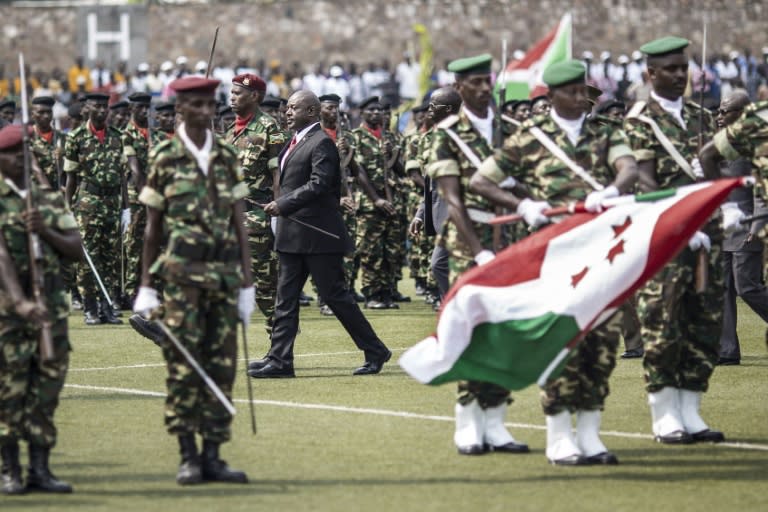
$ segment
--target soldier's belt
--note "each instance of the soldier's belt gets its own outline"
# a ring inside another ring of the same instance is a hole
[[[103,187],[96,185],[92,183],[84,183],[82,186],[83,190],[89,193],[99,195],[99,196],[118,195],[120,192],[120,185],[109,187]]]
[[[228,246],[230,247],[215,247],[189,244],[185,242],[177,242],[171,252],[175,255],[192,261],[203,262],[231,262],[240,260],[240,251],[238,247]]]

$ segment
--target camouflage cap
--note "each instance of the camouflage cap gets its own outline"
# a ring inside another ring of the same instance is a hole
[[[690,41],[686,39],[674,36],[666,36],[647,43],[640,47],[640,51],[645,54],[651,56],[660,56],[675,53],[682,53],[685,48],[690,44]]]
[[[585,82],[586,67],[582,61],[573,59],[569,59],[555,63],[546,68],[542,77],[543,82],[551,88],[557,87],[576,82]]]
[[[483,74],[488,74],[491,70],[491,63],[493,58],[491,54],[486,53],[480,55],[458,59],[451,62],[447,65],[447,70],[458,75]]]

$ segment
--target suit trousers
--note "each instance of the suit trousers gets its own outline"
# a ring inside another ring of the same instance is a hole
[[[383,358],[389,351],[378,337],[358,306],[346,283],[342,254],[299,254],[278,252],[279,264],[277,295],[271,345],[268,355],[279,367],[292,366],[294,357],[293,350],[299,323],[299,295],[309,275],[311,275],[320,295],[333,312],[359,349],[364,352],[366,361],[377,361]]]
[[[725,285],[723,322],[719,353],[720,357],[740,359],[740,349],[737,331],[737,320],[736,297],[741,297],[748,306],[765,321],[768,322],[768,290],[763,281],[762,251],[723,251],[724,280]]]

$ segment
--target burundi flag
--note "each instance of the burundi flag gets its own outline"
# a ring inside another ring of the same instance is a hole
[[[502,251],[489,263],[466,272],[454,285],[445,298],[436,333],[407,350],[399,360],[400,367],[421,383],[436,385],[457,380],[473,380],[489,382],[514,390],[536,383],[543,385],[547,379],[559,375],[568,354],[591,328],[607,318],[634,292],[675,256],[734,188],[743,184],[741,179],[726,179],[635,196],[623,196],[610,201],[613,205],[601,213],[578,213],[545,228]]]
[[[526,99],[543,94],[546,90],[542,80],[543,71],[551,64],[572,58],[572,20],[570,14],[565,14],[560,21],[546,36],[531,47],[522,59],[509,63],[504,72],[499,74],[496,83],[497,95],[505,83],[505,100],[516,99]]]

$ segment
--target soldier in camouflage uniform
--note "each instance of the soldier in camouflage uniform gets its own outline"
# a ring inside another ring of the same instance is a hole
[[[487,248],[492,245],[492,231],[487,224],[478,224],[470,220],[468,208],[488,211],[490,206],[487,200],[469,191],[469,180],[477,168],[473,161],[482,160],[492,155],[491,143],[494,119],[490,105],[492,88],[490,72],[491,56],[486,54],[451,62],[448,69],[456,74],[456,88],[464,103],[458,114],[449,116],[436,125],[428,163],[426,169],[428,176],[437,183],[441,199],[447,203],[448,219],[443,225],[437,242],[449,251],[450,278],[453,283],[459,275],[476,264],[481,265],[495,257]],[[516,442],[504,425],[507,407],[511,401],[508,390],[494,384],[475,381],[461,381],[458,386],[458,399],[455,407],[456,423],[454,441],[460,454],[477,455],[491,450],[512,453],[528,452],[528,445]],[[463,142],[460,146],[454,137]]]
[[[232,78],[231,106],[237,116],[234,124],[228,127],[225,139],[237,149],[242,173],[251,193],[246,199],[247,208],[246,219],[252,256],[252,270],[256,291],[256,304],[266,319],[267,332],[271,333],[275,304],[277,280],[277,257],[274,251],[274,237],[269,218],[264,212],[262,206],[272,201],[274,197],[275,175],[277,168],[277,156],[286,142],[286,136],[272,117],[262,112],[259,107],[266,90],[266,83],[254,74],[242,74]]]
[[[70,346],[67,328],[68,307],[65,287],[60,276],[62,258],[81,258],[80,237],[74,217],[66,207],[60,190],[34,188],[33,194],[34,211],[26,211],[26,202],[20,193],[24,186],[22,130],[21,126],[8,126],[0,130],[0,194],[0,307],[0,422],[0,452],[2,456],[2,492],[6,494],[24,493],[19,456],[19,441],[24,440],[28,443],[30,461],[25,489],[49,492],[73,492],[70,485],[57,479],[48,469],[49,455],[57,440],[57,433],[53,418],[68,368]],[[40,268],[44,277],[44,310],[30,299],[30,272],[27,230],[38,232],[44,258]],[[39,354],[40,323],[47,318],[52,322],[53,359],[42,361]]]
[[[89,117],[89,121],[67,136],[64,154],[64,171],[67,176],[65,197],[76,215],[87,250],[107,290],[114,290],[119,282],[117,274],[118,261],[115,257],[115,243],[119,238],[119,227],[121,215],[121,205],[127,205],[125,164],[120,131],[106,125],[108,94],[91,93],[86,96],[86,105]],[[77,282],[80,293],[83,298],[86,325],[93,325],[102,323],[121,324],[108,302],[104,299],[91,269],[86,263],[77,267]]]
[[[47,179],[48,184],[54,189],[59,190],[63,180],[60,161],[65,135],[52,127],[52,107],[56,101],[51,97],[41,96],[33,99],[30,114],[34,129],[34,134],[30,142],[30,148],[40,168]]]
[[[532,220],[529,211],[532,199],[521,200],[498,186],[509,177],[525,186],[532,196],[547,206],[551,204],[561,205],[584,200],[588,211],[599,211],[601,201],[632,189],[637,178],[637,166],[625,134],[618,124],[608,128],[594,118],[586,118],[589,109],[585,80],[586,68],[581,61],[569,60],[552,65],[544,71],[543,80],[548,85],[552,109],[548,115],[540,115],[522,124],[517,132],[508,139],[494,157],[485,161],[471,182],[472,189],[501,206],[519,211],[534,228],[541,220],[537,209]],[[616,353],[622,326],[622,315],[618,312],[586,335],[584,341],[576,347],[559,377],[547,383],[542,392],[541,399],[547,425],[547,441],[546,456],[555,465],[615,464],[619,461],[602,443],[598,436],[605,399],[609,392],[608,379],[616,364]],[[584,169],[594,182],[607,184],[606,188],[593,192],[597,188],[581,177],[543,145],[533,133],[542,133],[564,151],[566,155]],[[571,414],[577,414],[577,433],[573,436]]]
[[[648,282],[638,295],[638,300],[644,349],[643,365],[655,439],[663,443],[717,442],[725,439],[721,432],[710,430],[699,414],[700,403],[717,360],[722,318],[724,285],[721,249],[723,237],[719,216],[715,215],[689,242],[688,246]],[[690,184],[705,177],[696,157],[700,140],[708,141],[713,133],[714,121],[710,113],[695,103],[683,99],[688,77],[688,59],[683,51],[690,41],[675,37],[665,37],[644,45],[641,49],[648,57],[647,64],[652,90],[649,102],[636,102],[623,124],[638,162],[640,191],[644,192]],[[710,282],[702,292],[696,292],[695,279],[697,265],[706,265]],[[666,149],[648,121],[654,122],[659,130],[674,148],[681,163]],[[699,133],[701,119],[703,119],[703,133]],[[720,173],[714,172],[709,178],[717,177]]]
[[[190,76],[173,81],[169,86],[177,92],[176,108],[183,120],[174,138],[161,142],[151,151],[149,176],[139,198],[147,207],[147,226],[143,255],[142,280],[133,310],[145,317],[160,305],[156,290],[151,287],[153,276],[164,280],[163,321],[227,397],[231,399],[237,359],[237,317],[246,325],[255,306],[243,201],[249,194],[236,153],[209,130],[216,108],[215,91],[220,81]],[[177,482],[182,485],[213,481],[244,483],[248,480],[243,472],[231,470],[219,456],[219,445],[230,440],[232,416],[205,385],[189,363],[172,344],[165,342],[162,348],[168,371],[165,422],[169,434],[178,436],[181,454]],[[202,458],[198,453],[195,431],[203,437]],[[167,236],[167,243],[161,255],[160,246]]]
[[[125,100],[120,100],[110,105],[107,121],[107,125],[122,132],[127,127],[131,117],[131,110],[129,102]]]
[[[406,180],[404,185],[407,192],[406,209],[406,219],[413,219],[424,195],[424,183],[423,172],[419,159],[419,144],[425,133],[432,126],[426,124],[428,104],[423,104],[411,109],[415,130],[405,135],[403,143]],[[415,281],[416,295],[424,295],[426,291],[429,269],[429,258],[433,245],[432,240],[428,237],[419,237],[415,235],[408,228],[409,244],[408,260],[410,275]]]
[[[391,173],[391,169],[386,169],[387,163],[394,149],[391,140],[384,134],[382,108],[379,98],[374,96],[363,100],[360,105],[363,122],[357,129],[353,130],[355,151],[355,160],[359,168],[358,182],[363,192],[358,209],[357,252],[359,253],[362,276],[362,292],[366,299],[366,307],[370,309],[395,309],[399,307],[393,300],[392,294],[397,273],[402,261],[398,259],[397,245],[402,241],[398,239],[397,223],[399,219],[391,180],[386,179]]]

